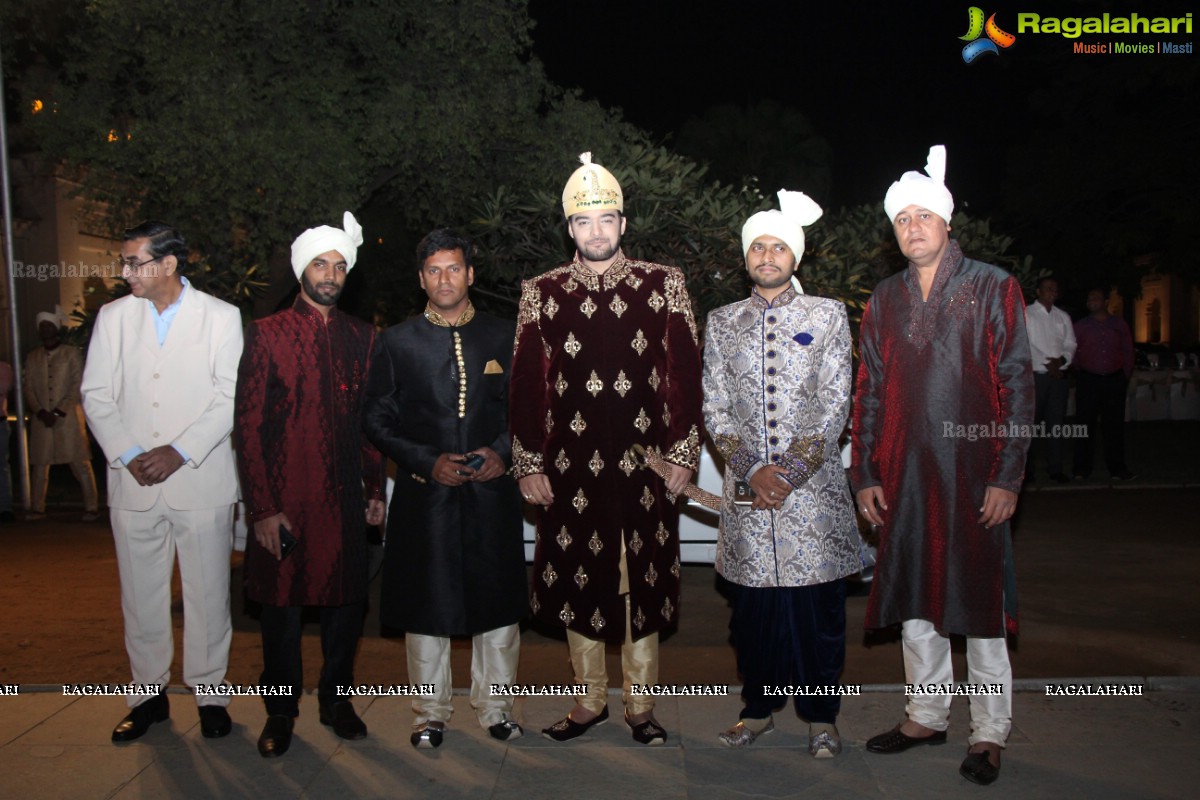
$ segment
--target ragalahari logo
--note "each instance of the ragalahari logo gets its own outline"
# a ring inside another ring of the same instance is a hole
[[[1015,41],[1017,37],[1000,29],[995,20],[995,13],[988,17],[985,24],[985,15],[981,8],[973,6],[968,9],[968,31],[960,40],[970,42],[963,48],[962,56],[965,63],[970,63],[985,53],[999,54],[999,48],[1009,48]],[[988,38],[980,38],[985,33]]]

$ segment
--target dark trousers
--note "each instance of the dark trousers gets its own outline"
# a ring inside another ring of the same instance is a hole
[[[264,667],[260,680],[262,686],[292,686],[291,697],[264,696],[267,714],[296,717],[303,684],[301,641],[303,607],[282,607],[263,605],[261,619]],[[365,601],[340,606],[320,607],[321,640],[323,663],[318,685],[319,701],[324,707],[338,701],[337,686],[353,686],[353,664],[363,627]]]
[[[741,718],[762,719],[787,704],[787,696],[768,696],[763,687],[837,687],[845,658],[845,587],[843,579],[813,586],[756,588],[731,585],[733,612],[730,625],[737,654],[738,667],[743,680],[742,697],[745,705]],[[840,696],[809,696],[795,695],[795,710],[809,722],[834,724],[840,708]]]
[[[1087,436],[1077,440],[1074,451],[1074,474],[1086,477],[1092,472],[1094,439],[1097,429],[1097,417],[1099,417],[1099,431],[1103,440],[1105,463],[1110,475],[1118,475],[1126,472],[1124,436],[1127,379],[1123,371],[1100,375],[1081,371],[1077,378],[1076,409],[1078,422],[1087,426]]]
[[[1033,439],[1030,456],[1027,462],[1027,474],[1032,478],[1034,471],[1035,452],[1043,455],[1046,471],[1051,475],[1063,474],[1063,439],[1054,433],[1055,426],[1061,426],[1065,419],[1068,402],[1069,386],[1066,377],[1055,378],[1048,373],[1038,373],[1034,372],[1035,392],[1035,423],[1045,422],[1045,436]]]

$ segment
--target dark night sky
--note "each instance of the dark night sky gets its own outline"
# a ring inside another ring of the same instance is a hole
[[[989,216],[1021,198],[1003,197],[1000,188],[1007,163],[1023,156],[1023,140],[1040,122],[1028,99],[1066,73],[1085,73],[1071,100],[1103,115],[1147,113],[1146,126],[1196,124],[1197,99],[1166,86],[1135,110],[1115,101],[1110,90],[1113,81],[1126,81],[1151,58],[1198,59],[1200,54],[1173,56],[1085,56],[1071,53],[1070,40],[1057,36],[1027,34],[998,56],[985,55],[968,66],[961,57],[969,2],[922,3],[846,2],[839,5],[798,2],[641,0],[585,4],[532,0],[535,49],[554,82],[577,87],[606,105],[621,107],[629,120],[661,136],[677,129],[687,118],[710,104],[769,97],[800,109],[834,148],[834,197],[816,199],[828,206],[881,201],[887,186],[905,170],[923,168],[928,145],[941,142],[948,146],[948,183],[958,202]],[[1008,31],[1016,34],[1016,11],[1034,11],[1046,16],[1089,16],[1104,12],[1150,16],[1182,15],[1196,4],[1161,0],[1138,3],[1068,2],[980,5]],[[1112,153],[1113,158],[1135,158],[1146,142],[1131,142],[1127,153]],[[1066,124],[1065,136],[1087,136],[1087,129]],[[1183,35],[1148,39],[1195,40]]]

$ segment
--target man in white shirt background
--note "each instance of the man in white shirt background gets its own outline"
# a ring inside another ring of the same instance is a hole
[[[1036,300],[1026,307],[1026,325],[1029,338],[1035,385],[1035,423],[1045,423],[1043,432],[1034,437],[1026,468],[1026,479],[1032,481],[1035,476],[1035,464],[1039,456],[1043,459],[1046,470],[1052,480],[1063,484],[1069,480],[1063,470],[1062,441],[1059,428],[1065,419],[1068,402],[1069,384],[1066,371],[1076,352],[1076,341],[1071,318],[1066,312],[1054,305],[1059,293],[1058,281],[1050,275],[1038,279],[1035,289]]]

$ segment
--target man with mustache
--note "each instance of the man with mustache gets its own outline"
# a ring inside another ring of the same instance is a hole
[[[232,634],[229,583],[234,511],[238,490],[230,439],[236,371],[243,344],[240,314],[235,307],[197,290],[180,272],[188,264],[188,245],[177,228],[152,220],[125,231],[120,263],[131,294],[103,306],[97,316],[79,389],[88,422],[107,459],[108,500],[120,578],[126,642],[134,684],[166,686],[173,658],[171,595],[173,563],[178,555],[185,618],[183,678],[197,693],[202,735],[211,739],[231,732],[227,696],[201,690],[224,683]],[[113,742],[133,741],[170,716],[167,695],[129,695],[130,712],[111,733]]]
[[[683,274],[676,268],[626,258],[619,245],[626,226],[621,188],[614,176],[585,153],[561,195],[567,228],[578,250],[573,261],[523,283],[510,393],[513,464],[523,497],[540,508],[530,604],[536,620],[566,629],[576,683],[587,685],[587,693],[564,719],[542,732],[553,741],[569,741],[608,719],[605,642],[621,643],[626,722],[636,742],[661,746],[668,736],[653,718],[653,697],[634,688],[657,684],[659,631],[678,621],[680,573],[677,498],[698,465],[700,444],[700,362],[693,312]],[[627,453],[634,443],[654,451],[671,464],[669,481],[638,468]]]
[[[996,267],[966,258],[949,233],[954,201],[945,184],[945,147],[931,147],[925,174],[909,171],[890,187],[883,204],[908,267],[878,284],[863,315],[853,423],[852,481],[861,515],[881,531],[878,558],[867,609],[867,628],[901,625],[906,682],[915,687],[934,687],[934,692],[910,694],[904,723],[867,741],[868,752],[898,753],[918,745],[945,743],[951,695],[936,689],[953,683],[949,634],[966,636],[967,682],[990,691],[970,697],[971,735],[960,773],[973,782],[989,785],[999,775],[1000,755],[1011,726],[1012,676],[1005,633],[1016,628],[1016,600],[1009,521],[1017,507],[1035,403],[1022,291],[1014,277]],[[997,436],[968,439],[961,431],[994,428]]]
[[[319,719],[343,739],[361,739],[368,733],[344,692],[353,684],[353,664],[365,612],[368,555],[364,524],[379,525],[384,517],[382,457],[360,430],[367,369],[375,331],[368,323],[338,311],[336,305],[363,239],[360,227],[351,212],[344,213],[344,230],[324,225],[306,231],[292,243],[291,262],[302,289],[293,307],[247,326],[245,352],[238,370],[235,422],[242,491],[254,536],[248,538],[245,566],[246,597],[262,604],[261,623],[264,663],[261,685],[291,687],[291,696],[264,695],[268,718],[257,745],[262,757],[282,756],[289,748],[303,684],[301,657],[302,612],[305,606],[319,606],[323,663],[318,687]]]

